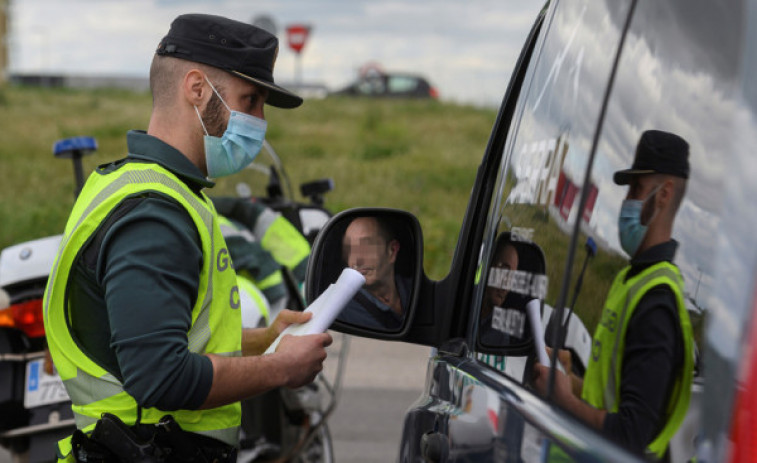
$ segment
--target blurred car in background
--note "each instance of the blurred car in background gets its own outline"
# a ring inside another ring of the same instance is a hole
[[[305,99],[321,99],[326,98],[329,94],[329,90],[327,86],[321,83],[286,83],[286,82],[281,85]]]
[[[392,98],[427,98],[438,99],[439,95],[438,90],[433,86],[422,76],[410,73],[392,73],[384,72],[379,65],[367,64],[360,69],[358,80],[332,94],[339,95]]]

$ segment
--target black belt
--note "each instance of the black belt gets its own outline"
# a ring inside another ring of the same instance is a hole
[[[166,415],[156,424],[143,424],[128,426],[117,417],[108,413],[104,413],[89,437],[78,429],[72,437],[72,450],[77,462],[96,463],[114,462],[119,463],[236,463],[236,448],[211,437],[182,430],[180,426],[170,415]]]

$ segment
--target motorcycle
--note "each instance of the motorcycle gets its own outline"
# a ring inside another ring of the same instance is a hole
[[[54,461],[53,450],[57,441],[71,434],[75,428],[70,400],[47,351],[43,325],[42,300],[47,279],[63,235],[55,235],[9,246],[0,252],[0,445],[9,451],[14,462],[32,463]],[[347,337],[336,343],[335,371],[329,378],[324,371],[310,385],[296,390],[278,389],[261,396],[244,401],[238,461],[247,463],[270,461],[331,462],[334,454],[326,420],[337,404],[348,346]],[[237,195],[244,200],[258,202],[287,218],[312,244],[318,232],[332,214],[324,206],[323,196],[334,187],[330,179],[319,180],[301,185],[301,194],[310,201],[305,203],[295,201],[290,181],[278,155],[267,141],[250,169],[268,175],[267,196],[252,196],[248,183],[237,184]],[[90,137],[74,137],[56,142],[53,149],[55,157],[73,160],[76,194],[80,192],[84,182],[81,159],[97,150],[96,141]],[[275,318],[275,311],[259,293],[257,298],[242,298],[242,309],[255,326],[262,326]],[[281,267],[288,293],[284,307],[299,310],[303,308],[302,290],[287,269]]]
[[[334,333],[335,341],[331,349],[336,358],[333,363],[335,371],[319,374],[313,383],[298,389],[279,388],[264,394],[242,401],[242,428],[238,458],[239,463],[253,463],[266,461],[310,463],[335,461],[327,419],[335,409],[340,391],[349,344],[349,337]],[[238,197],[244,200],[261,203],[279,213],[295,226],[312,246],[319,231],[331,217],[331,213],[323,207],[325,194],[333,189],[333,182],[328,178],[305,183],[300,186],[300,193],[310,201],[305,204],[295,202],[289,177],[279,157],[270,144],[265,140],[261,155],[246,169],[268,177],[265,196],[253,196],[249,183],[239,182],[235,188]],[[285,266],[281,271],[288,294],[285,307],[292,310],[304,310],[303,289]],[[281,307],[272,307],[268,310],[245,305],[243,296],[242,313],[244,322],[245,313],[262,314],[258,327],[274,320],[277,312]],[[253,320],[246,323],[250,326],[255,326]]]
[[[7,306],[0,310],[0,444],[10,452],[13,462],[37,462],[50,461],[57,441],[71,434],[75,426],[68,396],[47,352],[44,331],[42,301],[47,279],[63,235],[56,235],[8,246],[0,254],[0,288],[7,297]],[[72,159],[78,194],[83,182],[81,159],[97,150],[95,139],[86,137],[79,137],[59,141],[53,147],[55,157]]]

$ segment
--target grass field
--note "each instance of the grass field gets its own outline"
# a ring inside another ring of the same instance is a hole
[[[442,278],[447,272],[471,189],[496,115],[496,111],[429,101],[387,101],[339,98],[310,100],[296,110],[266,109],[269,126],[267,137],[281,158],[295,187],[305,181],[328,177],[334,179],[335,189],[326,196],[326,206],[333,212],[360,206],[394,207],[410,211],[419,218],[424,232],[426,269],[431,278]],[[125,134],[130,129],[146,129],[151,109],[150,94],[115,90],[81,90],[7,87],[0,90],[0,212],[0,247],[61,232],[73,203],[74,178],[70,160],[54,159],[51,146],[58,139],[82,135],[95,136],[99,146],[97,153],[83,159],[85,176],[98,164],[123,157],[126,152]],[[241,180],[261,186],[267,181],[261,175],[242,173],[224,180],[207,193],[211,195],[234,195],[234,184]]]
[[[296,110],[267,109],[268,139],[282,159],[299,200],[298,184],[330,176],[336,188],[326,196],[326,206],[334,213],[353,207],[389,207],[407,210],[418,216],[424,235],[424,267],[430,278],[438,280],[447,274],[479,162],[482,157],[497,113],[493,110],[448,104],[432,101],[398,101],[332,98],[308,101]],[[126,151],[125,133],[130,129],[147,127],[152,103],[149,94],[115,90],[94,91],[8,87],[0,90],[0,249],[14,243],[61,233],[73,203],[74,179],[70,160],[54,159],[51,146],[57,139],[82,135],[94,136],[100,146],[95,154],[84,159],[85,176],[98,164],[123,157]],[[537,229],[546,255],[550,282],[547,300],[554,305],[565,268],[567,238],[544,213],[527,206],[510,218],[520,226]],[[625,262],[623,258],[599,255],[586,272],[582,290],[575,309],[592,332],[613,277]],[[208,195],[235,195],[235,184],[241,181],[248,183],[256,194],[263,194],[267,178],[250,170],[222,180]],[[579,254],[574,262],[573,279],[580,271],[584,254]],[[701,329],[697,321],[697,338]]]

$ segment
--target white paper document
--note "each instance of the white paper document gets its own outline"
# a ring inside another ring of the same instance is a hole
[[[551,363],[546,351],[544,339],[544,332],[541,321],[540,300],[534,299],[527,303],[526,307],[535,343],[535,347],[538,355],[539,363],[549,367]]]
[[[340,312],[362,287],[365,282],[364,276],[354,269],[345,268],[335,283],[331,284],[305,311],[313,313],[312,319],[303,324],[291,325],[284,330],[274,341],[265,352],[267,354],[275,351],[282,337],[287,334],[296,335],[307,335],[325,332],[337,317]]]
[[[547,367],[551,366],[550,358],[547,353],[544,338],[544,330],[541,318],[540,301],[539,299],[534,299],[526,304],[526,308],[529,318],[539,362]],[[557,369],[563,373],[565,371],[558,360]]]

